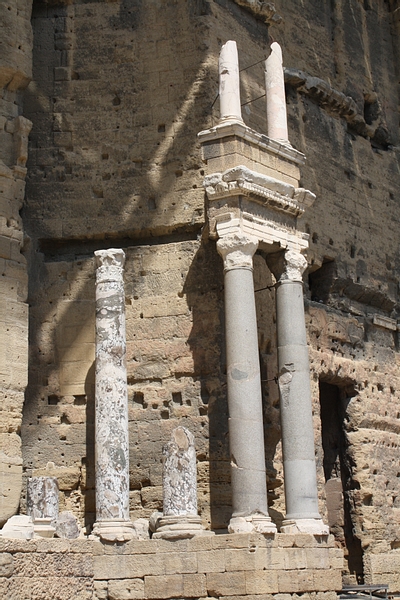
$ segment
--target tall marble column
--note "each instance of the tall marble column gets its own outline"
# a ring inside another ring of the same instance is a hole
[[[220,122],[227,121],[242,121],[240,94],[240,87],[239,68],[237,47],[235,41],[227,41],[221,48],[219,60],[219,87],[220,109]]]
[[[125,361],[126,348],[125,331],[125,305],[123,275],[125,255],[121,249],[108,249],[95,252],[96,266],[96,332],[95,439],[96,509],[96,522],[93,529],[93,535],[109,541],[124,541],[134,537],[133,525],[129,518],[129,454],[127,381]]]
[[[217,248],[224,261],[225,317],[229,422],[229,434],[231,465],[233,513],[228,530],[232,533],[256,530],[265,533],[274,533],[276,529],[268,514],[264,442],[260,369],[253,276],[253,256],[259,243],[256,238],[239,233],[226,235],[218,240]]]
[[[280,45],[274,41],[271,45],[271,52],[265,63],[266,104],[267,108],[267,119],[268,137],[282,142],[288,144],[288,134],[287,119],[286,102],[282,61],[282,53]]]
[[[276,288],[277,327],[280,404],[286,511],[286,515],[281,531],[288,533],[304,532],[318,534],[326,534],[330,531],[319,516],[316,472],[309,361],[305,323],[302,275],[307,265],[307,261],[301,253],[289,250],[282,255],[276,269],[272,269],[279,279]]]

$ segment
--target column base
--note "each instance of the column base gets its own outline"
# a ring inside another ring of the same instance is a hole
[[[246,533],[255,532],[263,534],[273,534],[277,533],[277,526],[272,522],[271,517],[260,514],[256,514],[243,517],[232,517],[227,528],[229,533]]]
[[[303,519],[290,519],[284,520],[280,529],[280,533],[291,534],[304,533],[316,535],[329,535],[329,526],[324,523],[322,519],[309,519],[305,518]]]
[[[52,518],[33,518],[34,533],[34,537],[53,538],[56,532],[56,528],[52,524]]]
[[[186,539],[198,536],[208,536],[215,535],[214,532],[204,529],[201,518],[197,515],[172,515],[170,516],[162,516],[157,522],[157,528],[152,537],[154,539],[165,539],[169,540],[180,539]]]
[[[137,534],[131,521],[117,520],[110,521],[102,521],[94,523],[92,532],[88,539],[99,539],[110,542],[125,542],[137,538]]]

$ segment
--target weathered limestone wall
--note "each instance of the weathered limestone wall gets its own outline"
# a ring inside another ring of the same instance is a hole
[[[209,166],[202,163],[196,132],[217,123],[217,59],[220,46],[230,39],[237,40],[241,69],[243,117],[248,125],[265,134],[266,125],[263,63],[272,37],[283,46],[290,143],[308,156],[300,184],[318,194],[314,206],[297,225],[310,235],[306,312],[310,348],[320,510],[348,555],[348,570],[371,582],[391,574],[382,565],[396,564],[399,550],[400,465],[398,461],[400,398],[398,335],[397,328],[400,257],[398,247],[398,47],[394,41],[396,2],[346,0],[330,3],[277,0],[275,6],[282,20],[255,12],[257,4],[243,0],[194,1],[182,2],[34,2],[34,80],[28,90],[27,114],[33,123],[24,224],[32,240],[30,247],[31,363],[22,434],[25,474],[57,476],[60,484],[60,510],[71,509],[89,526],[94,520],[94,274],[93,251],[107,247],[123,247],[127,255],[125,279],[126,298],[130,435],[130,518],[147,517],[161,506],[161,449],[175,426],[182,424],[195,434],[198,465],[198,503],[203,521],[216,529],[225,528],[231,514],[231,504],[225,376],[222,263],[212,242],[207,240],[202,183]],[[284,513],[274,313],[274,289],[260,289],[276,283],[260,254],[255,256],[255,282],[265,421],[266,456],[271,516],[279,526]],[[392,590],[400,590],[400,583],[391,581]]]
[[[322,545],[313,536],[303,535],[293,536],[282,534],[270,539],[254,534],[235,534],[170,542],[162,540],[132,541],[122,545],[103,545],[99,542],[55,540],[4,540],[0,542],[1,553],[0,590],[8,600],[19,599],[25,594],[38,600],[63,599],[90,600],[127,600],[131,599],[148,600],[175,598],[243,598],[288,600],[300,594],[308,600],[337,600],[336,590],[341,588],[342,551],[334,546],[332,537]]]
[[[0,526],[18,510],[22,481],[22,461],[20,431],[25,388],[28,376],[28,321],[26,260],[21,253],[23,242],[22,222],[19,214],[24,198],[28,137],[32,123],[23,116],[23,93],[30,80],[32,72],[32,31],[30,21],[32,2],[28,0],[13,2],[2,0],[0,4],[0,153],[0,266],[1,272],[0,309],[0,477],[2,488],[0,494]]]

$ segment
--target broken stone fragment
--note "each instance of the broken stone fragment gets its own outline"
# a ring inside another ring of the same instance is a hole
[[[81,530],[78,522],[74,515],[69,511],[62,511],[59,515],[55,523],[56,534],[58,538],[69,539],[75,539],[80,536]]]

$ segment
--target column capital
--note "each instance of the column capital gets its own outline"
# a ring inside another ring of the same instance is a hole
[[[99,250],[94,252],[95,258],[95,263],[96,268],[106,267],[118,267],[122,269],[124,265],[125,261],[125,252],[121,249],[110,248],[110,249]]]
[[[113,281],[118,282],[122,282],[123,278],[123,269],[125,261],[125,252],[121,249],[110,248],[112,249],[107,249],[95,251],[94,255],[95,255],[96,281],[98,284]]]
[[[300,252],[293,250],[287,250],[278,256],[267,259],[268,266],[276,278],[281,283],[287,281],[302,282],[302,276],[308,264],[306,258]]]
[[[224,270],[227,271],[234,269],[247,269],[252,270],[253,266],[253,256],[258,247],[258,239],[255,237],[241,233],[234,233],[221,237],[217,242],[217,250],[223,259],[224,263]]]

